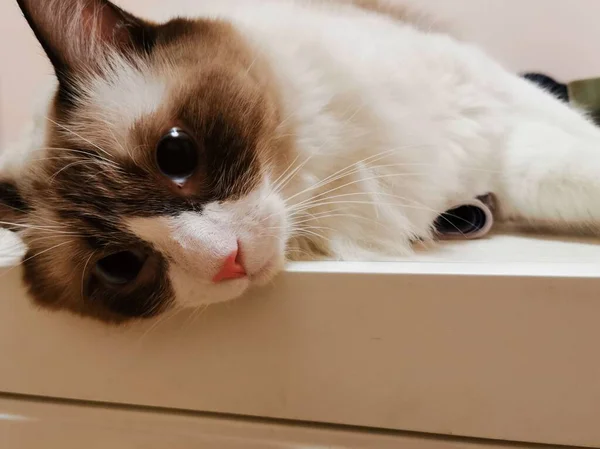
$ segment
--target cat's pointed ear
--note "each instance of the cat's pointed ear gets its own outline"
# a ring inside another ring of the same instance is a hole
[[[111,52],[146,51],[152,46],[154,26],[139,19],[106,0],[16,0],[25,17],[53,65],[59,78],[69,76],[70,72],[81,70],[89,70],[102,65],[102,59]]]
[[[26,201],[24,200],[15,183],[5,180],[0,180],[0,227],[14,231],[20,230],[28,215],[30,208]]]

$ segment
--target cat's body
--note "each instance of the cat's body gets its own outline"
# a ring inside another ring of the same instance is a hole
[[[498,218],[563,231],[573,229],[597,232],[600,228],[600,132],[585,116],[502,68],[479,50],[448,35],[422,29],[371,1],[361,8],[333,3],[259,1],[224,4],[217,16],[224,24],[204,23],[194,31],[162,30],[149,54],[127,59],[113,52],[99,74],[62,78],[63,86],[79,78],[76,105],[53,101],[43,139],[32,146],[73,147],[75,140],[141,167],[149,166],[132,155],[142,147],[154,147],[162,134],[173,124],[219,120],[202,128],[207,136],[220,126],[224,134],[209,141],[224,152],[214,160],[231,159],[226,172],[211,184],[212,199],[199,200],[196,177],[191,187],[178,186],[195,204],[165,207],[169,195],[128,200],[126,192],[139,186],[123,184],[123,198],[92,174],[81,179],[103,186],[89,194],[119,211],[119,226],[129,232],[127,247],[143,242],[148,278],[162,274],[160,285],[144,279],[144,268],[135,283],[143,283],[143,294],[122,295],[108,288],[110,314],[149,316],[114,307],[114,302],[151,297],[152,313],[173,302],[199,304],[235,298],[253,284],[270,280],[287,259],[377,260],[408,254],[413,241],[431,238],[434,219],[451,206],[490,192],[499,200]],[[70,264],[76,263],[76,290],[66,284],[51,294],[59,297],[57,305],[88,314],[83,285],[93,253],[81,243],[64,243],[67,248],[81,255],[75,263],[51,251],[40,260],[57,265],[53,277],[67,272]],[[72,181],[68,164],[79,164],[77,158],[42,169],[27,161],[28,178],[16,183],[19,191],[27,193],[32,176],[58,183]],[[75,199],[58,191],[49,201],[66,208],[65,201],[74,201],[82,216],[67,217],[75,229],[85,221],[85,234],[93,233],[103,209],[87,212],[84,192]],[[31,190],[18,200],[49,221],[61,222],[66,216],[38,203]],[[46,286],[53,279],[39,273],[43,265],[25,269],[34,294],[40,300],[40,285]],[[238,250],[244,252],[242,276],[226,270],[223,284],[219,267],[232,251],[239,270]],[[230,126],[252,144],[235,144],[237,153],[228,150]],[[104,242],[94,251],[103,252],[113,244]],[[106,316],[105,311],[95,305],[92,314]],[[211,77],[213,85],[193,86]],[[218,171],[208,154],[206,166]],[[153,211],[134,210],[151,203]],[[55,0],[48,4],[81,3]],[[48,248],[32,245],[36,252]],[[49,157],[63,157],[48,150]]]
[[[387,253],[403,254],[415,237],[426,238],[437,215],[454,205],[491,191],[499,198],[501,219],[527,222],[560,230],[577,227],[600,231],[600,178],[596,175],[600,166],[600,130],[582,115],[503,68],[477,48],[443,33],[422,30],[412,24],[384,16],[336,8],[301,7],[277,1],[277,6],[268,5],[269,14],[255,8],[235,15],[268,58],[280,84],[285,116],[289,118],[301,160],[311,159],[291,182],[287,198],[307,189],[305,197],[327,198],[333,188],[341,203],[334,200],[324,208],[334,209],[346,200],[366,203],[343,206],[363,217],[377,217],[377,223],[336,216],[330,220],[319,220],[319,225],[334,228],[326,249],[333,258],[351,259],[365,254],[352,252],[351,246],[375,246],[371,258]],[[342,175],[339,180],[315,189],[316,184],[337,172]],[[273,15],[279,17],[276,23],[269,19]],[[347,175],[350,163],[353,173]]]

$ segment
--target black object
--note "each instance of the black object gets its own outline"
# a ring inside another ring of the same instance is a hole
[[[484,211],[479,207],[472,205],[465,205],[449,210],[438,217],[434,224],[437,233],[443,235],[458,234],[466,237],[479,231],[486,225],[487,217]]]
[[[570,100],[567,85],[559,82],[552,78],[544,74],[538,73],[525,73],[522,77],[536,84],[557,97],[559,99],[563,101],[568,103]]]
[[[445,212],[438,217],[434,223],[434,228],[439,239],[475,239],[480,238],[488,234],[493,225],[494,217],[493,213],[496,208],[496,200],[493,194],[489,193],[458,205]]]

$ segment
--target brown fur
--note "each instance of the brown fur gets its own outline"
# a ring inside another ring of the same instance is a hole
[[[448,31],[448,27],[443,24],[438,20],[435,20],[430,16],[424,13],[399,2],[395,0],[323,0],[326,2],[334,4],[350,5],[367,11],[386,16],[394,20],[411,24],[419,28],[426,30]]]
[[[355,6],[369,11],[388,16],[399,21],[413,23],[419,23],[423,18],[422,14],[418,14],[410,8],[405,5],[399,4],[398,2],[381,0],[345,0]]]

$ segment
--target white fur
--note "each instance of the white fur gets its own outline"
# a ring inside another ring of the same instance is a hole
[[[185,212],[174,218],[133,218],[127,220],[129,229],[144,240],[154,245],[169,260],[169,275],[178,304],[182,306],[193,306],[229,300],[240,295],[251,285],[259,285],[271,279],[274,274],[282,268],[284,261],[286,234],[286,219],[283,205],[277,195],[272,195],[268,183],[264,182],[260,188],[240,201],[207,204],[201,213]],[[221,269],[226,258],[239,247],[242,262],[248,276],[244,278],[215,284],[212,280]]]
[[[557,229],[572,227],[600,230],[600,131],[586,117],[509,72],[474,47],[442,34],[428,33],[372,13],[344,13],[345,9],[309,7],[279,2],[232,12],[235,21],[268,59],[277,74],[290,122],[296,123],[297,143],[306,164],[284,192],[287,199],[308,190],[287,203],[289,207],[308,196],[322,195],[320,211],[340,210],[333,217],[310,221],[312,225],[325,229],[335,256],[340,259],[375,258],[406,253],[413,238],[427,238],[434,218],[452,205],[489,192],[497,194],[501,208],[501,218],[549,225]],[[314,188],[315,182],[350,166],[356,170],[336,182]]]
[[[98,145],[108,148],[122,156],[132,154],[134,145],[130,143],[129,134],[138,119],[154,114],[168,98],[168,73],[158,74],[146,61],[139,59],[133,62],[113,52],[109,57],[105,58],[106,66],[110,65],[111,69],[105,68],[103,76],[92,73],[88,74],[81,83],[76,102],[84,106],[77,116],[77,121],[69,124],[69,129],[88,138]],[[108,142],[101,141],[110,135]]]

